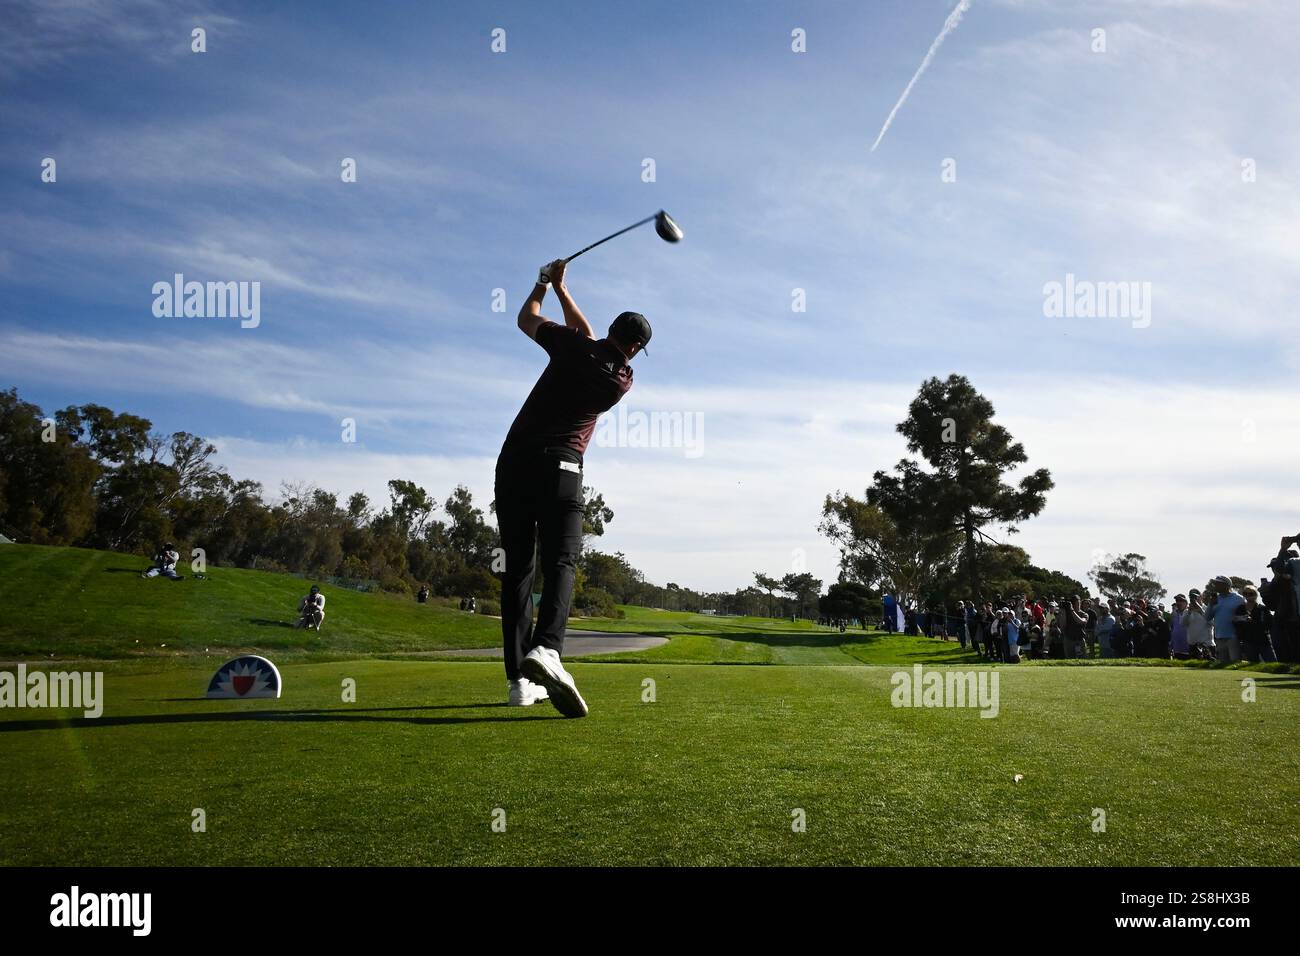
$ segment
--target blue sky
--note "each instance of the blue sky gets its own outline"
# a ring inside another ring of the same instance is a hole
[[[977,0],[921,78],[875,153],[868,147],[954,5],[943,2],[606,4],[209,4],[87,0],[6,6],[13,27],[0,40],[0,381],[49,409],[93,400],[212,438],[233,475],[260,479],[274,495],[282,478],[382,498],[389,477],[413,478],[442,497],[461,481],[487,506],[494,455],[543,358],[511,320],[539,265],[662,207],[684,226],[686,241],[670,247],[642,229],[575,262],[569,286],[598,328],[624,308],[646,313],[657,332],[626,407],[702,416],[703,455],[675,449],[592,447],[586,473],[617,513],[600,548],[623,551],[653,579],[721,589],[801,567],[833,580],[836,554],[815,532],[822,497],[837,489],[856,491],[905,453],[894,427],[924,377],[966,373],[1059,486],[1017,539],[1039,562],[1082,577],[1098,553],[1137,550],[1179,591],[1220,572],[1259,576],[1279,534],[1300,531],[1300,515],[1278,492],[1300,457],[1293,384],[1300,365],[1291,318],[1300,278],[1299,132],[1294,51],[1300,8],[1283,2]],[[153,316],[151,286],[179,271],[189,279],[261,281],[262,324]],[[1070,273],[1086,280],[1151,283],[1151,321],[1045,317],[1043,286]],[[189,52],[192,27],[206,28],[208,53]],[[41,182],[42,158],[57,159],[58,182]],[[357,183],[339,180],[343,157],[357,160]],[[357,420],[357,443],[340,441],[340,420]],[[791,52],[794,28],[807,31],[807,53]],[[496,27],[506,30],[506,53],[489,49]],[[807,311],[791,311],[793,289],[805,290]],[[643,159],[656,161],[656,182],[642,182]],[[507,312],[491,311],[496,288],[505,289]]]

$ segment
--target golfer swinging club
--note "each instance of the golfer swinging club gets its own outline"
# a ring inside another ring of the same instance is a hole
[[[610,325],[607,337],[599,340],[564,285],[566,261],[561,258],[542,268],[535,287],[518,314],[517,326],[547,352],[550,360],[515,419],[504,442],[496,467],[495,502],[505,562],[502,592],[502,622],[509,706],[527,706],[547,697],[564,717],[584,717],[589,709],[560,659],[583,534],[583,458],[599,415],[616,405],[632,386],[633,374],[629,362],[650,341],[651,327],[639,313],[623,312]],[[564,315],[564,326],[545,319],[539,309],[549,285],[554,288]],[[531,605],[538,537],[545,581],[535,626]]]

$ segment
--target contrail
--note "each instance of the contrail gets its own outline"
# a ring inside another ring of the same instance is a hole
[[[970,8],[971,0],[959,0],[958,4],[948,16],[941,31],[933,42],[917,70],[888,116],[870,151],[874,152],[892,123],[894,118],[921,76],[929,66],[940,46],[948,35],[959,25],[965,12]]]

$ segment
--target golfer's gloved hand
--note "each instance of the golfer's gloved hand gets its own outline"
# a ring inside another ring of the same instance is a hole
[[[563,285],[567,264],[566,260],[562,259],[557,259],[549,264],[545,267],[551,282],[556,285]]]
[[[567,262],[563,259],[557,259],[543,266],[539,271],[538,285],[548,285],[552,283],[562,283],[564,278]]]

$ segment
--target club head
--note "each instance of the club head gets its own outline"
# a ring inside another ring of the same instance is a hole
[[[681,240],[683,236],[683,231],[668,215],[665,211],[661,210],[655,216],[655,229],[660,238],[668,242],[675,243]]]

